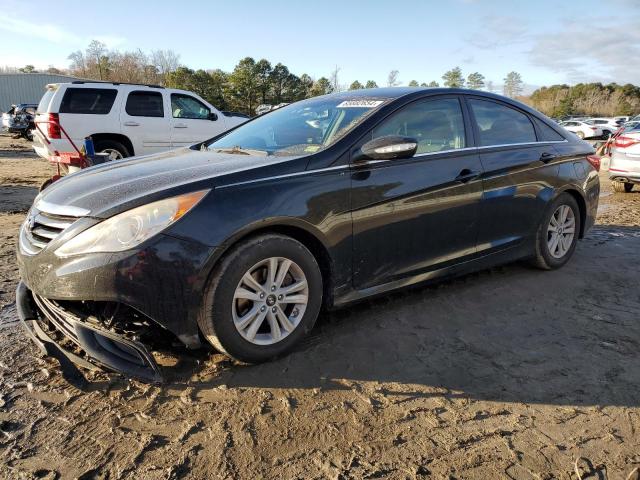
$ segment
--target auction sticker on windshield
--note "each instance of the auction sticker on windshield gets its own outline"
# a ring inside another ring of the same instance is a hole
[[[385,102],[382,100],[348,100],[344,101],[337,105],[337,108],[374,108],[380,105]]]

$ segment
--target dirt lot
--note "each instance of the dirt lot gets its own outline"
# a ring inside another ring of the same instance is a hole
[[[130,478],[134,479],[221,478],[457,478],[570,479],[576,457],[588,457],[600,474],[589,478],[623,479],[640,461],[640,192],[613,195],[604,180],[598,225],[580,244],[573,260],[559,272],[542,272],[517,264],[482,272],[436,286],[396,294],[323,317],[309,340],[288,358],[255,367],[234,365],[210,351],[196,352],[172,368],[171,381],[163,386],[150,386],[99,373],[89,375],[89,383],[74,386],[64,379],[56,360],[41,358],[17,324],[13,297],[18,275],[14,259],[15,238],[21,219],[51,167],[28,152],[28,144],[0,136],[0,478]]]

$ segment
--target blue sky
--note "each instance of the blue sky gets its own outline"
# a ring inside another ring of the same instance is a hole
[[[49,66],[66,67],[69,52],[84,48],[93,37],[103,41],[113,49],[171,49],[178,53],[183,64],[193,68],[221,68],[228,71],[243,57],[266,58],[273,63],[282,62],[297,74],[307,73],[313,77],[327,76],[338,65],[341,84],[372,79],[383,85],[390,70],[398,70],[400,82],[441,80],[442,73],[455,66],[460,66],[465,76],[477,70],[499,86],[508,71],[520,71],[526,84],[533,86],[586,81],[596,81],[640,84],[640,0],[523,1],[453,0],[447,1],[292,1],[164,1],[144,2],[105,0],[99,2],[2,0],[0,11],[0,37],[3,43],[0,65],[21,66],[31,63],[41,68]]]

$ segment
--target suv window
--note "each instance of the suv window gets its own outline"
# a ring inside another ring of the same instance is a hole
[[[37,110],[38,113],[45,113],[47,112],[52,99],[57,89],[53,88],[48,88],[41,99],[38,105]]]
[[[109,113],[117,95],[117,90],[113,89],[91,88],[68,88],[65,92],[64,96],[62,100],[59,112],[61,113],[92,114],[105,115]]]
[[[133,91],[128,96],[125,108],[126,113],[132,116],[151,117],[164,117],[163,99],[161,93],[157,92],[137,91]]]
[[[470,99],[469,102],[477,123],[479,134],[479,146],[504,145],[522,143],[537,142],[534,128],[532,123],[528,116],[512,108],[488,100]]]
[[[447,98],[445,99],[420,101],[410,104],[383,121],[384,122],[373,130],[372,138],[390,135],[401,135],[415,138],[418,142],[416,154],[437,152],[461,148],[465,148],[465,133],[462,112],[459,100],[455,98]]]
[[[171,105],[173,118],[196,119],[209,119],[210,111],[203,103],[188,95],[180,94],[171,94]]]

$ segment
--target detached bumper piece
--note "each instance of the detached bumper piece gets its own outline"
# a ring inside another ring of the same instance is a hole
[[[161,383],[163,379],[156,362],[143,344],[90,324],[83,320],[80,315],[62,307],[56,302],[42,297],[29,291],[24,283],[20,281],[16,293],[16,304],[20,320],[29,335],[43,352],[59,359],[61,354],[76,365],[90,369],[101,367],[150,383]]]

